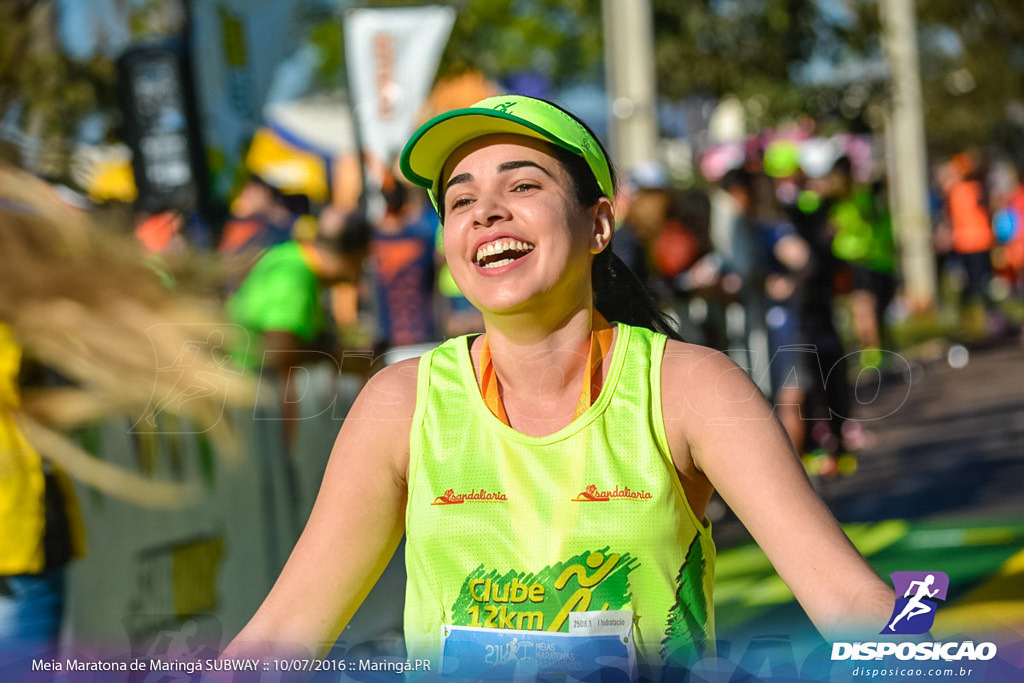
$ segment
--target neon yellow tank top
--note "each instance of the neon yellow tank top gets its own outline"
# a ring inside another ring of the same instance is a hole
[[[661,364],[666,338],[648,330],[620,324],[606,382],[596,402],[582,416],[554,434],[541,437],[524,436],[490,414],[478,390],[466,336],[452,339],[420,358],[416,409],[411,433],[407,512],[405,637],[410,656],[437,660],[443,651],[447,669],[457,636],[500,635],[486,629],[502,629],[519,635],[486,647],[487,655],[510,661],[525,654],[573,657],[550,652],[565,643],[554,636],[617,633],[633,643],[643,662],[683,664],[701,656],[714,640],[712,593],[715,553],[709,525],[698,520],[687,502],[669,453],[661,406]],[[523,632],[553,637],[552,642],[532,642]],[[616,619],[594,619],[596,611],[612,611]],[[629,633],[619,633],[624,620]]]

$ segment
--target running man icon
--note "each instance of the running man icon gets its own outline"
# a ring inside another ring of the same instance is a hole
[[[903,595],[896,601],[892,619],[882,633],[922,634],[929,630],[934,622],[934,616],[937,606],[935,599],[944,600],[948,586],[948,576],[942,572],[932,571],[928,572],[894,572],[891,576],[898,595]]]

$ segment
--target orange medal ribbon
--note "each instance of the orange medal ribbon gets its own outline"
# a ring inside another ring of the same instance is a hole
[[[584,372],[584,378],[579,399],[573,419],[580,417],[592,404],[600,392],[602,375],[601,371],[603,360],[611,348],[614,329],[602,315],[595,310],[593,316],[593,330],[591,336],[589,353]],[[492,414],[506,425],[511,426],[501,398],[499,382],[493,366],[488,340],[485,334],[482,345],[480,363],[480,389],[485,403]]]

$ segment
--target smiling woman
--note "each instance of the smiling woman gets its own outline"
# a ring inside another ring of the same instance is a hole
[[[403,172],[413,181],[427,188],[442,220],[445,214],[445,194],[447,187],[463,179],[451,176],[447,183],[441,183],[442,166],[448,155],[463,143],[488,134],[494,135],[505,133],[530,137],[548,143],[545,150],[570,176],[575,197],[580,206],[592,207],[602,197],[614,197],[616,172],[598,139],[582,121],[550,103],[530,98],[501,95],[486,99],[467,109],[457,110],[440,115],[413,135],[402,159]],[[682,340],[675,328],[655,305],[651,295],[624,263],[607,248],[595,254],[591,272],[596,308],[609,319],[650,328],[673,339]]]
[[[458,285],[483,314],[485,334],[451,339],[421,358],[390,366],[369,381],[342,427],[309,523],[270,595],[228,652],[236,657],[248,640],[325,649],[335,639],[406,534],[405,639],[410,657],[433,660],[435,673],[472,678],[583,678],[594,670],[612,668],[631,678],[685,669],[714,649],[713,587],[715,551],[704,509],[715,487],[747,526],[819,629],[829,633],[879,629],[891,612],[894,595],[863,561],[809,485],[784,432],[746,374],[719,352],[681,342],[626,267],[609,254],[614,228],[614,171],[596,138],[575,117],[549,103],[520,96],[498,96],[430,120],[414,135],[400,159],[405,175],[428,190],[443,219],[445,254]]]

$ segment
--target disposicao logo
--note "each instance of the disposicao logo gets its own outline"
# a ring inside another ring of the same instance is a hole
[[[903,571],[890,574],[897,597],[893,612],[887,625],[880,634],[924,634],[933,626],[937,605],[936,600],[945,600],[949,584],[949,578],[945,573],[937,571],[920,572]]]
[[[946,599],[949,582],[948,575],[939,571],[903,571],[890,574],[897,598],[892,614],[880,634],[887,635],[899,634],[908,635],[925,634],[933,625],[938,601]],[[988,661],[997,655],[997,646],[990,642],[976,643],[972,641],[926,642],[833,642],[831,660],[880,660],[886,657],[895,657],[899,660],[940,661]]]

